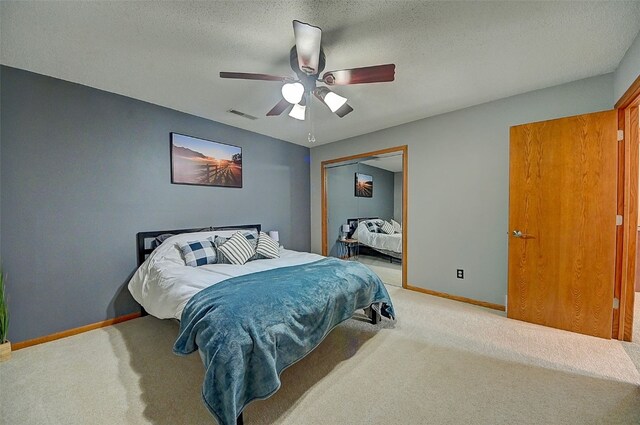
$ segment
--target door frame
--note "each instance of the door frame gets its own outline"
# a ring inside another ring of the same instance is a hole
[[[638,128],[631,129],[631,112],[640,106],[640,74],[614,106],[618,113],[618,129],[624,131],[624,139],[618,143],[618,189],[617,214],[623,216],[623,225],[617,229],[616,248],[616,267],[614,291],[614,297],[619,299],[619,309],[614,309],[613,320],[612,338],[631,342],[633,331],[633,323],[635,296],[637,237],[638,233],[638,185],[640,160],[638,140]]]
[[[327,230],[328,226],[327,178],[326,169],[327,165],[373,156],[392,153],[401,153],[403,164],[402,211],[402,276],[402,287],[406,289],[407,285],[408,253],[407,254],[408,216],[407,200],[408,188],[408,144],[369,152],[321,161],[321,216],[322,255],[326,256],[328,252]]]

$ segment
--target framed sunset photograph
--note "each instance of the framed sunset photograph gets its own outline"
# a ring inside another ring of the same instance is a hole
[[[371,198],[373,195],[373,177],[362,173],[355,173],[355,197],[364,197]]]
[[[176,184],[229,187],[234,188],[242,188],[242,149],[239,147],[171,132],[170,136],[171,142],[171,183]]]

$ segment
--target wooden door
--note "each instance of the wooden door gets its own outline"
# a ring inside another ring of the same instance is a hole
[[[616,233],[617,123],[617,111],[601,112],[511,127],[510,138],[509,254],[507,317],[538,324],[611,339],[615,265]]]

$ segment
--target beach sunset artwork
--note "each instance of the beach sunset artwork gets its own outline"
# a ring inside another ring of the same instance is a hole
[[[355,173],[355,197],[366,197],[371,198],[373,195],[373,180],[372,176],[360,173]]]
[[[242,188],[242,148],[176,133],[171,133],[171,151],[172,183],[177,184],[216,186]]]

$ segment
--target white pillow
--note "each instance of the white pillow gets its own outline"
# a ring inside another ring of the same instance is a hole
[[[393,227],[396,233],[402,233],[402,228],[401,224],[392,219],[391,220],[391,224]]]
[[[218,251],[222,252],[231,263],[235,265],[244,265],[255,253],[254,249],[248,240],[242,233],[238,231],[231,236],[227,241],[218,247]]]
[[[391,224],[386,221],[385,220],[380,228],[383,233],[390,234],[394,234],[395,232],[394,228]]]

